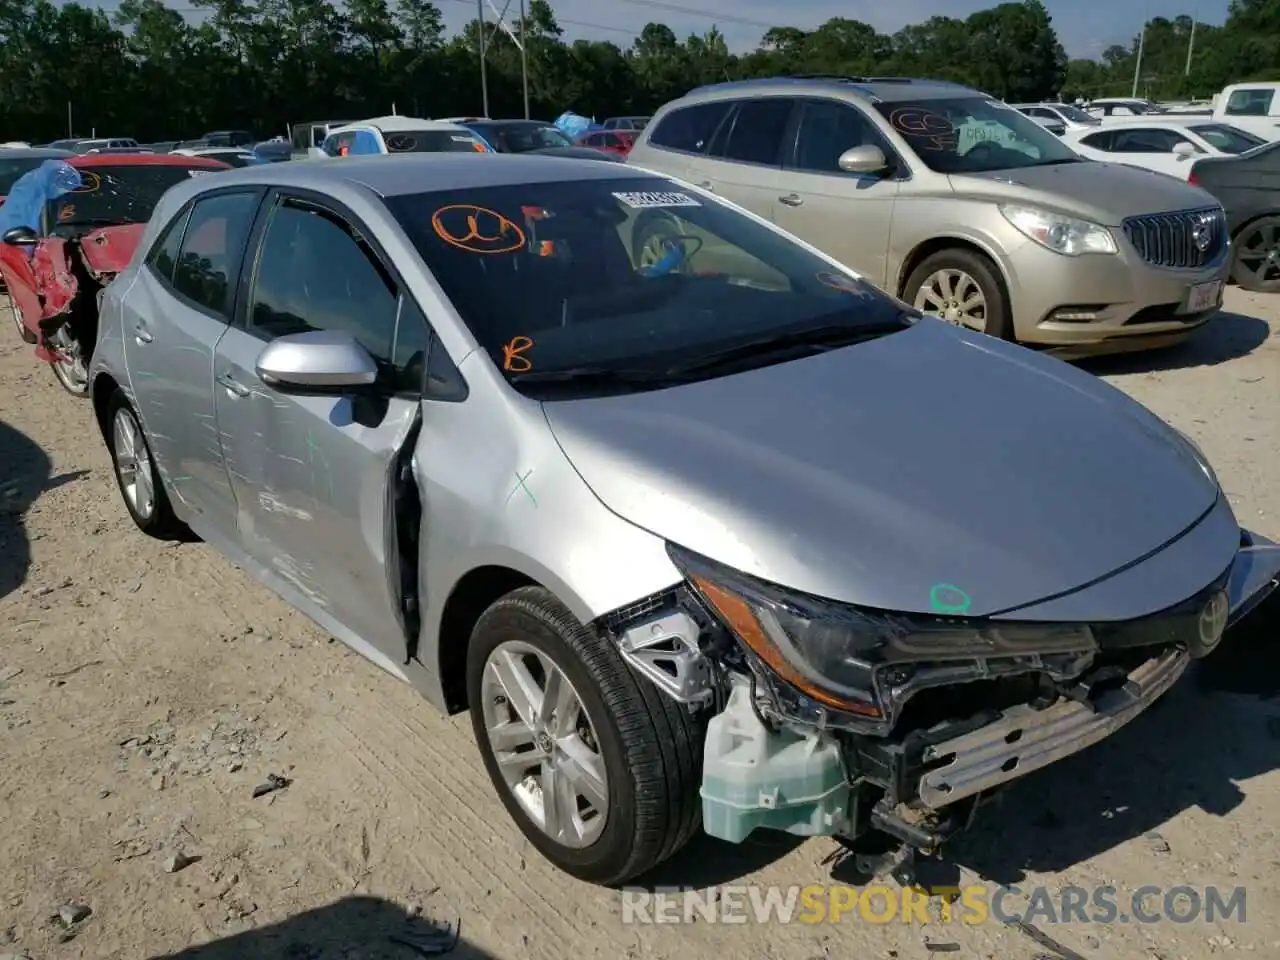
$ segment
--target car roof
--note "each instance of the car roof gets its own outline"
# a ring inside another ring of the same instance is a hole
[[[212,169],[227,169],[227,164],[205,158],[171,154],[137,153],[112,153],[102,154],[75,155],[67,160],[72,167],[107,166],[165,166],[208,167]]]
[[[355,156],[336,161],[322,161],[261,165],[232,170],[216,179],[221,183],[236,181],[297,188],[323,190],[337,183],[358,183],[384,198],[432,191],[463,190],[512,185],[590,180],[645,179],[664,180],[661,175],[626,165],[572,157],[518,154],[478,153],[403,154]]]
[[[852,94],[870,101],[892,102],[925,99],[955,98],[961,96],[988,96],[979,90],[949,81],[926,79],[887,77],[851,77],[828,75],[815,76],[803,75],[733,81],[698,87],[686,94],[685,99],[741,97],[745,94],[795,94],[798,88]]]
[[[466,122],[469,123],[497,126],[525,124],[546,127],[555,126],[551,122],[535,119],[509,118],[498,119],[480,118],[475,118]]]
[[[467,130],[458,124],[421,118],[409,117],[394,115],[349,122],[343,126],[332,128],[330,134],[363,127],[371,127],[383,133],[401,132],[448,131],[467,133]]]
[[[29,147],[27,148],[0,148],[0,159],[31,159],[40,158],[44,159],[67,158],[76,156],[73,152],[56,148],[38,147]]]

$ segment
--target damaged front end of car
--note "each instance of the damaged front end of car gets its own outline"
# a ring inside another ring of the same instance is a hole
[[[1192,660],[1212,653],[1226,629],[1280,585],[1280,546],[1244,531],[1232,566],[1196,594],[1168,609],[1135,620],[1092,623],[1049,623],[966,617],[963,593],[941,584],[934,615],[868,610],[805,595],[757,580],[676,546],[668,551],[686,580],[672,591],[609,617],[603,625],[633,668],[687,708],[712,714],[707,727],[702,785],[704,830],[711,835],[736,844],[761,827],[803,836],[834,835],[859,852],[859,868],[871,873],[889,872],[908,883],[915,853],[935,854],[950,836],[971,823],[979,807],[1010,782],[1107,738],[1170,690]]]

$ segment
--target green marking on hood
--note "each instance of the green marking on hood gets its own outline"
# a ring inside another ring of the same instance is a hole
[[[929,597],[931,608],[936,612],[947,614],[966,614],[971,606],[972,601],[968,594],[957,586],[944,583],[934,584],[929,591]]]

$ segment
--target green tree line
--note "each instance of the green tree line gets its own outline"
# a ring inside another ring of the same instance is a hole
[[[157,0],[123,0],[112,13],[71,2],[58,7],[47,0],[0,0],[0,138],[40,141],[68,135],[135,136],[141,140],[196,136],[209,129],[246,128],[263,137],[283,132],[287,123],[321,118],[356,118],[390,111],[429,117],[481,113],[479,21],[473,20],[457,35],[446,36],[440,9],[432,0],[347,0],[340,7],[326,0],[184,0],[204,16],[189,19]],[[1138,43],[1109,48],[1099,60],[1068,60],[1041,0],[1002,3],[964,18],[935,17],[887,36],[859,21],[837,17],[810,31],[781,25],[765,32],[755,52],[732,54],[717,28],[681,39],[663,23],[648,23],[628,47],[592,39],[567,42],[548,1],[530,0],[524,24],[508,21],[516,33],[524,30],[533,116],[551,118],[566,108],[589,115],[644,113],[702,83],[786,73],[931,76],[966,83],[1010,100],[1126,94],[1132,85]],[[1192,25],[1188,17],[1152,20],[1147,26],[1139,88],[1150,96],[1214,92],[1232,80],[1261,78],[1280,63],[1280,0],[1235,0],[1222,27],[1197,26],[1190,72],[1185,67]],[[491,116],[522,116],[521,55],[511,38],[489,22],[485,33]]]

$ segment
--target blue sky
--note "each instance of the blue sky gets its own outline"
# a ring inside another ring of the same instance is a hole
[[[767,25],[784,24],[809,29],[836,15],[861,20],[887,33],[935,15],[963,18],[974,11],[995,5],[996,0],[847,0],[791,0],[783,5],[776,0],[550,0],[569,40],[581,37],[611,41],[627,47],[644,24],[651,21],[667,23],[681,38],[690,33],[703,33],[715,25],[724,33],[731,49],[741,52],[755,48]],[[1072,57],[1094,57],[1112,43],[1127,43],[1149,17],[1194,14],[1202,22],[1219,24],[1225,19],[1228,0],[1045,0],[1061,39]],[[475,0],[438,0],[451,31],[475,16]],[[511,0],[509,18],[517,16],[519,0]],[[500,11],[505,0],[491,0]],[[486,0],[487,16],[495,18]]]

